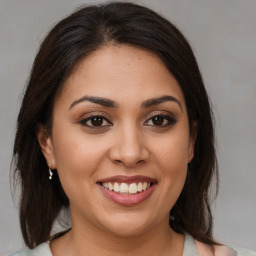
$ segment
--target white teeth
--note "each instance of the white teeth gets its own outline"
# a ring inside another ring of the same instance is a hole
[[[128,184],[126,183],[121,183],[120,188],[120,193],[128,193],[129,189]]]
[[[115,182],[114,185],[114,191],[116,192],[120,192],[120,188],[119,184]]]
[[[136,194],[137,192],[137,187],[136,183],[133,183],[129,185],[129,193],[132,194]]]
[[[113,183],[108,182],[108,188],[109,190],[113,190],[114,188],[112,184]]]
[[[121,194],[135,194],[146,190],[150,187],[150,183],[148,182],[130,183],[132,184],[124,183],[119,183],[115,182],[113,183],[109,182],[105,182],[101,184],[103,185],[102,186],[107,189]]]
[[[142,191],[142,184],[143,183],[139,182],[137,187],[137,191],[140,192]]]

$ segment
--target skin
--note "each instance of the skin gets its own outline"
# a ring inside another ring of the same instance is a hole
[[[190,133],[184,97],[179,85],[158,57],[148,51],[125,45],[106,45],[82,60],[65,83],[63,88],[56,98],[53,113],[53,123],[51,137],[42,126],[38,134],[38,139],[46,159],[52,169],[57,169],[61,183],[70,201],[70,205],[72,221],[72,230],[63,236],[52,241],[50,246],[54,256],[65,255],[182,255],[184,237],[174,232],[169,226],[169,213],[181,193],[187,175],[187,165],[193,157],[195,137],[194,132]],[[151,196],[140,204],[132,206],[121,206],[108,199],[98,187],[97,180],[117,175],[123,175],[127,176],[142,175],[156,179],[157,184]],[[117,106],[113,108],[104,106],[84,100],[78,100],[85,96],[102,97],[114,101]],[[173,96],[177,101],[167,101],[148,107],[141,107],[142,103],[150,99],[165,96]],[[104,119],[100,126],[93,126],[91,115],[101,115]],[[158,122],[151,116],[167,115],[171,122],[164,118]],[[81,123],[84,119],[88,120]]]

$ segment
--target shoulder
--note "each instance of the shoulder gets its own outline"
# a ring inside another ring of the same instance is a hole
[[[222,245],[220,246],[214,246],[214,253],[213,251],[209,245],[203,243],[196,240],[197,241],[195,241],[199,256],[238,256],[236,251],[233,249],[227,246]]]
[[[47,243],[42,243],[42,244],[33,249],[26,249],[15,253],[9,256],[52,256],[52,254],[50,250],[49,243],[45,242]]]
[[[241,248],[232,248],[228,246],[222,245],[218,246],[214,246],[214,254],[213,252],[209,246],[205,244],[198,241],[195,241],[199,256],[256,256],[256,252],[247,249]]]
[[[234,247],[234,249],[237,253],[238,256],[256,256],[256,252],[251,250],[239,247]]]

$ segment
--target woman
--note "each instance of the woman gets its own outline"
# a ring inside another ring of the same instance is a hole
[[[36,57],[18,118],[18,124],[14,148],[14,155],[16,162],[16,173],[21,181],[20,223],[25,243],[30,249],[14,255],[178,255],[237,255],[235,251],[219,244],[212,238],[212,218],[209,202],[209,189],[211,181],[217,171],[214,144],[214,135],[210,105],[194,55],[183,35],[169,22],[149,9],[130,3],[110,3],[80,9],[56,25],[44,40]],[[72,226],[62,233],[52,236],[52,228],[61,211],[70,209]]]

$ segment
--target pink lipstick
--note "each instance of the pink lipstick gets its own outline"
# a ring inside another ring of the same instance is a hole
[[[139,175],[133,176],[124,176],[120,175],[106,178],[98,181],[97,183],[99,187],[106,197],[119,205],[130,206],[136,205],[146,200],[153,192],[157,184],[157,180],[149,177]]]

